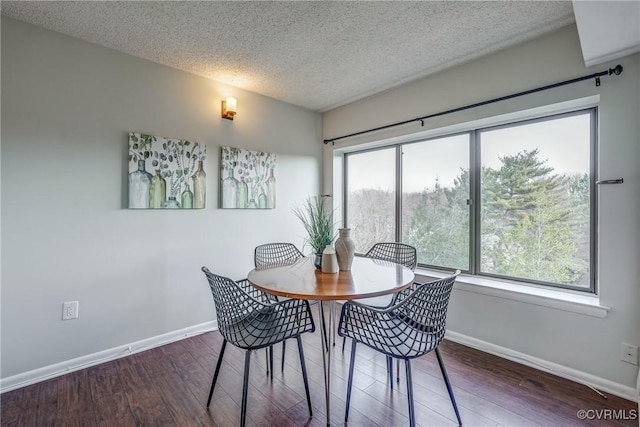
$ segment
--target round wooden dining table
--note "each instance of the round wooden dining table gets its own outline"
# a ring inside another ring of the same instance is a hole
[[[327,338],[333,331],[333,318],[335,301],[375,297],[399,292],[412,284],[415,276],[412,270],[399,264],[365,257],[355,257],[350,271],[340,271],[336,273],[323,273],[315,267],[312,256],[268,266],[258,267],[250,271],[247,277],[249,282],[256,288],[272,295],[290,298],[319,301],[320,327],[320,336],[322,348],[325,385],[327,425],[330,425],[330,398],[331,346]],[[325,321],[325,303],[329,303],[327,309],[328,321]]]

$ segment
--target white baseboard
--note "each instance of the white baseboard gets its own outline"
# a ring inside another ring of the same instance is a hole
[[[471,347],[497,356],[565,378],[623,398],[640,404],[640,399],[634,387],[624,385],[584,372],[528,355],[503,347],[458,333],[447,329],[445,338],[451,341]]]
[[[33,384],[133,354],[217,329],[217,322],[211,321],[189,327],[91,354],[22,373],[9,377],[0,379],[0,393],[6,392]],[[632,401],[640,403],[640,399],[635,388],[627,386],[561,365],[534,357],[449,330],[445,333],[447,339],[503,358],[554,374],[567,379],[578,382]]]
[[[217,321],[211,321],[145,339],[69,360],[0,379],[0,393],[16,389],[63,375],[75,371],[83,369],[157,347],[192,336],[197,335],[217,329]]]

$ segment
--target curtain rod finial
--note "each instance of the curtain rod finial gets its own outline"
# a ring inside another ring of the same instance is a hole
[[[622,74],[623,68],[619,63],[616,67],[612,68],[609,69],[609,75],[613,74],[618,75]]]

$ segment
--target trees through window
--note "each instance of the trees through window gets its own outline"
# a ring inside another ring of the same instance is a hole
[[[594,202],[595,128],[596,108],[435,138],[367,151],[345,154],[346,225],[351,228],[358,252],[363,253],[377,241],[401,241],[417,247],[419,265],[438,268],[461,269],[469,273],[589,291],[594,291]]]

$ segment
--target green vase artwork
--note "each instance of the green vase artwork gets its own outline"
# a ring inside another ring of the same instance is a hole
[[[248,202],[248,185],[241,176],[239,181],[237,189],[236,206],[238,208],[247,208]]]
[[[173,209],[180,208],[180,203],[177,201],[175,196],[170,196],[166,202],[163,207],[167,209]]]
[[[137,162],[138,166],[136,170],[130,173],[128,178],[129,184],[129,208],[150,208],[150,189],[152,177],[150,173],[146,172],[145,167],[145,160],[138,160]]]
[[[166,180],[161,176],[161,172],[158,168],[156,171],[156,175],[151,179],[151,183],[149,193],[149,207],[154,209],[158,209],[162,208],[166,201]]]
[[[160,209],[182,207],[184,209],[205,208],[206,186],[206,175],[204,171],[204,162],[206,158],[206,145],[186,140],[168,138],[140,133],[129,132],[129,208],[145,208]],[[144,167],[150,163],[156,174],[153,176],[148,173]]]
[[[265,209],[267,206],[267,197],[263,191],[262,190],[259,194],[258,199],[258,208],[263,209]]]
[[[264,209],[275,208],[276,179],[274,174],[276,158],[275,154],[258,151],[253,151],[229,147],[222,147],[221,158],[221,208]]]
[[[183,192],[181,196],[181,208],[185,209],[189,209],[193,208],[193,203],[194,195],[191,191],[188,184],[186,188]]]
[[[237,196],[238,180],[234,178],[234,173],[233,169],[229,169],[227,178],[224,179],[222,185],[223,208],[236,208],[236,200]]]
[[[198,165],[198,169],[192,176],[194,192],[193,190],[194,197],[193,208],[205,208],[206,204],[206,174],[203,168],[203,161],[199,160]]]
[[[270,175],[266,183],[266,208],[272,209],[275,208],[276,194],[276,180],[274,175],[274,171],[275,167],[270,169]]]

